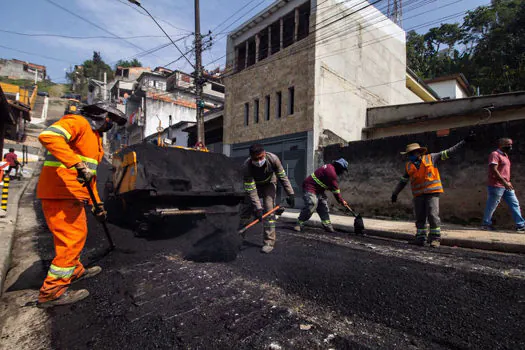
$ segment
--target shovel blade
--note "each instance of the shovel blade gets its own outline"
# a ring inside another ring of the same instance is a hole
[[[354,230],[355,234],[359,235],[363,235],[364,234],[364,230],[365,228],[363,218],[362,219],[361,215],[357,215],[354,221]]]

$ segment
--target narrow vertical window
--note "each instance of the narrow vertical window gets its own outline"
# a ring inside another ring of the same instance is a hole
[[[256,124],[259,123],[259,99],[255,99],[254,102],[254,121]]]
[[[270,97],[268,94],[265,98],[265,120],[269,121],[270,119]]]
[[[281,118],[282,114],[282,94],[281,92],[277,92],[276,95],[276,117],[277,119]]]
[[[293,115],[294,113],[294,102],[295,98],[294,93],[294,87],[289,87],[288,92],[288,115]]]
[[[249,124],[249,103],[245,103],[244,108],[244,122],[245,126],[248,126]]]

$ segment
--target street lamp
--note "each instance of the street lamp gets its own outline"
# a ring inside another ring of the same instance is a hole
[[[195,67],[192,63],[186,56],[179,48],[172,39],[162,27],[151,14],[148,10],[141,5],[140,0],[129,0],[127,1],[139,7],[145,11],[148,15],[157,25],[171,42],[179,52],[186,60],[190,65],[191,67],[195,69]]]

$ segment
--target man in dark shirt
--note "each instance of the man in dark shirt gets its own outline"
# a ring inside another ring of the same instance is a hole
[[[10,148],[8,153],[4,156],[5,161],[9,163],[9,167],[6,174],[10,175],[12,169],[15,169],[16,173],[15,172],[15,177],[18,177],[20,163],[17,158],[17,156],[14,149]]]
[[[250,221],[253,214],[262,221],[263,213],[269,211],[275,207],[277,180],[278,179],[288,196],[287,201],[288,205],[293,208],[295,205],[295,196],[294,191],[278,156],[272,153],[264,151],[263,145],[255,144],[250,147],[250,157],[244,162],[243,166],[244,188],[249,198],[249,203],[245,203],[241,211],[241,226],[245,226]],[[275,215],[269,215],[264,222],[264,245],[261,251],[264,253],[269,253],[273,250],[276,238],[275,225]],[[260,204],[262,199],[263,205]]]
[[[318,169],[303,181],[304,203],[304,207],[301,212],[298,219],[297,224],[294,228],[297,232],[301,232],[304,226],[305,222],[309,220],[316,210],[321,219],[323,228],[329,232],[335,232],[330,220],[328,203],[325,191],[330,189],[339,204],[344,206],[348,205],[341,195],[338,183],[338,177],[348,170],[348,162],[342,158]]]

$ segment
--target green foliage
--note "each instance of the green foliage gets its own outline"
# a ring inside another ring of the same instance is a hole
[[[422,35],[412,31],[407,34],[407,62],[410,68],[426,79],[458,73],[464,73],[474,87],[479,87],[482,94],[487,94],[521,90],[525,90],[525,0],[493,0],[490,6],[482,6],[467,12],[462,25],[456,24],[443,24],[439,27],[431,28],[426,34]]]
[[[116,63],[115,68],[115,69],[120,66],[121,67],[129,68],[130,67],[142,67],[142,63],[135,58],[134,59],[130,61],[126,60],[120,60]]]
[[[79,93],[84,97],[86,97],[90,88],[89,84],[89,80],[92,79],[103,81],[105,72],[107,75],[107,81],[111,81],[114,77],[114,73],[110,66],[104,62],[99,52],[93,52],[93,56],[91,60],[85,60],[81,66],[75,66],[75,69],[66,73],[66,78],[69,82],[72,92]]]

